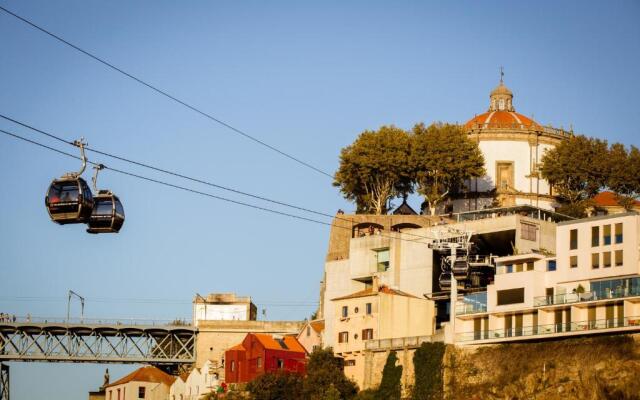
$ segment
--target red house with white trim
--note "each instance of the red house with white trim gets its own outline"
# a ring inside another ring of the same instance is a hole
[[[225,382],[230,383],[243,383],[248,382],[265,373],[286,372],[304,375],[306,370],[306,351],[294,336],[273,336],[266,334],[260,334],[248,333],[242,343],[231,348],[225,352]]]

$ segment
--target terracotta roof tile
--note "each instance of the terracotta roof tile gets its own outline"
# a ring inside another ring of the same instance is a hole
[[[153,366],[145,366],[136,370],[122,378],[106,386],[109,387],[124,384],[131,382],[142,382],[163,383],[167,385],[172,385],[176,378]]]
[[[605,191],[599,193],[592,199],[596,206],[600,206],[604,207],[609,206],[620,206],[617,198],[615,193],[609,191]],[[635,200],[634,203],[636,206],[640,206],[640,201]]]
[[[306,352],[302,345],[298,342],[296,338],[292,336],[283,336],[282,340],[286,347],[286,349],[281,346],[279,342],[270,335],[266,334],[253,334],[256,338],[266,349],[299,352],[305,353]]]
[[[490,111],[477,116],[468,121],[464,126],[465,129],[479,128],[481,129],[504,128],[512,128],[516,129],[521,128],[532,128],[540,126],[535,121],[521,114],[510,111]]]
[[[417,298],[417,297],[408,293],[398,290],[390,288],[386,286],[380,286],[378,293],[374,291],[373,288],[368,288],[361,291],[356,292],[349,295],[335,298],[331,300],[340,300],[371,296],[376,296],[380,293],[396,295]]]

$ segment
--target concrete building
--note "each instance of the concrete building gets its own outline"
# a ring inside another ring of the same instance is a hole
[[[140,399],[157,400],[165,400],[169,397],[170,388],[176,378],[153,366],[145,366],[136,370],[122,378],[111,383],[105,386],[105,396],[106,400],[136,400]]]
[[[195,296],[193,302],[193,325],[197,327],[200,321],[234,320],[245,321],[253,321],[257,319],[257,308],[252,302],[250,297],[239,297],[232,293],[211,293],[205,298],[199,295]]]
[[[456,342],[460,344],[475,344],[591,334],[625,332],[640,330],[640,215],[636,212],[627,212],[572,221],[561,222],[557,225],[555,254],[543,254],[537,253],[521,254],[497,259],[497,271],[494,284],[489,285],[486,292],[470,294],[462,297],[456,312]]]
[[[476,210],[498,206],[505,207],[520,205],[529,205],[551,210],[557,206],[552,189],[546,180],[540,177],[539,168],[543,154],[574,133],[539,124],[531,118],[515,111],[512,91],[507,88],[501,79],[500,83],[491,93],[488,111],[473,118],[464,124],[464,128],[471,139],[477,142],[485,160],[486,176],[474,179],[467,183],[468,192],[464,196],[453,201],[450,210],[440,209],[441,212],[458,212]]]
[[[331,299],[335,310],[336,320],[333,326],[332,336],[337,339],[334,348],[335,354],[343,358],[345,375],[355,381],[361,389],[365,387],[365,344],[371,340],[380,340],[424,336],[432,336],[435,332],[435,305],[433,301],[381,285],[374,279],[373,285],[369,288],[342,297]]]
[[[228,349],[225,354],[226,363],[225,368],[225,383],[248,383],[257,377],[266,373],[286,372],[304,375],[306,367],[306,351],[294,336],[278,336],[248,333],[242,342]]]

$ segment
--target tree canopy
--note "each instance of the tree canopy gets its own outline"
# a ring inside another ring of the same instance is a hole
[[[636,147],[632,145],[628,151],[621,143],[616,143],[611,145],[607,159],[610,165],[609,170],[609,174],[606,181],[606,186],[619,196],[619,202],[626,208],[630,208],[637,197],[640,196],[640,150]]]
[[[301,398],[309,400],[324,400],[327,395],[335,396],[335,390],[338,391],[342,400],[350,400],[355,396],[358,390],[357,385],[346,377],[343,372],[340,360],[335,358],[331,348],[325,349],[316,349],[311,354],[307,366],[307,374],[303,383],[303,395]]]
[[[340,157],[340,166],[335,175],[334,186],[339,187],[346,199],[356,202],[358,212],[381,214],[386,213],[389,200],[402,194],[410,193],[412,189],[410,172],[407,163],[409,156],[409,137],[406,131],[393,126],[384,126],[376,131],[365,131],[361,133],[354,143],[342,149]]]
[[[469,139],[460,126],[449,124],[433,124],[428,127],[421,123],[414,126],[411,138],[411,168],[418,193],[424,196],[432,215],[435,215],[436,206],[447,196],[461,189],[467,179],[484,175],[484,159],[477,144]]]

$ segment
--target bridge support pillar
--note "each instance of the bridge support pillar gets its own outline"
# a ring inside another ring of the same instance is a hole
[[[9,366],[5,364],[0,363],[0,400],[10,400],[9,389]]]

